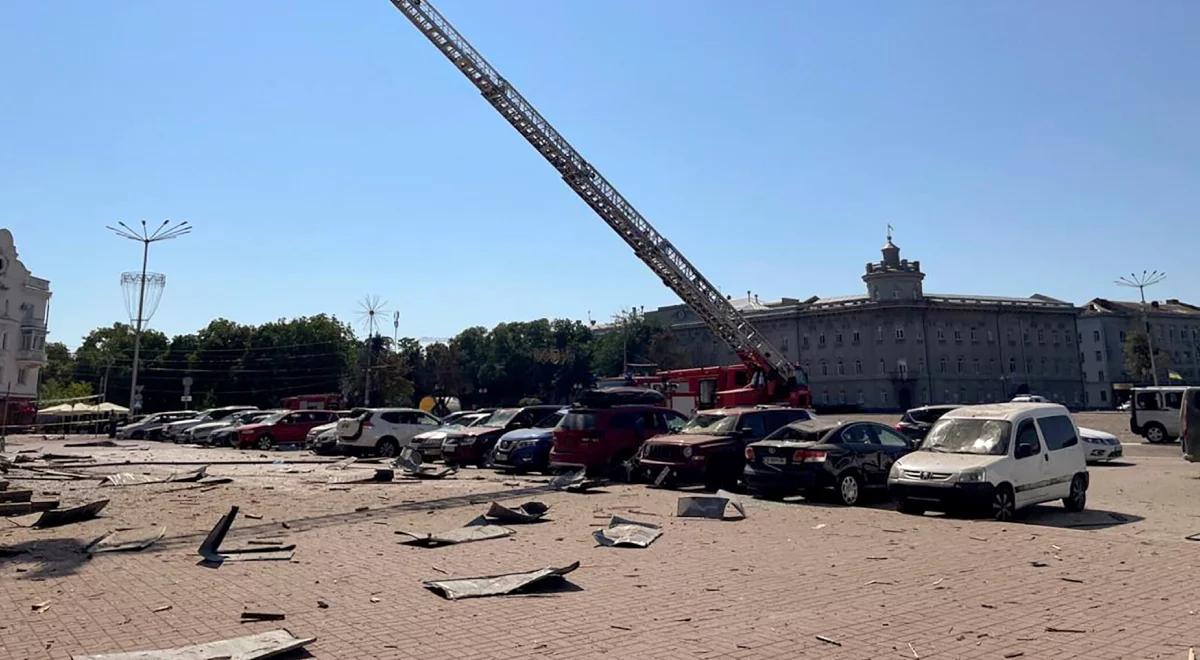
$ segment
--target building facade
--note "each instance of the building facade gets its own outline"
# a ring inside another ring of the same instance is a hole
[[[1095,408],[1112,408],[1128,399],[1128,388],[1135,385],[1150,384],[1137,380],[1127,371],[1124,358],[1124,345],[1128,335],[1141,329],[1148,323],[1156,356],[1160,384],[1200,384],[1200,308],[1174,299],[1150,302],[1144,308],[1141,303],[1096,298],[1084,305],[1078,322],[1080,334],[1080,357],[1085,383],[1085,405]]]
[[[832,298],[786,299],[764,303],[753,297],[732,301],[783,354],[806,369],[817,407],[895,410],[933,403],[976,403],[1004,401],[1019,393],[1035,393],[1071,406],[1083,406],[1083,390],[1077,342],[1077,310],[1072,304],[1041,295],[1022,298],[925,293],[920,262],[900,258],[900,249],[888,238],[880,261],[867,264],[863,278],[866,294]],[[738,358],[682,304],[646,313],[670,328],[691,366],[736,363]]]
[[[40,370],[46,363],[45,346],[50,293],[49,281],[33,276],[18,258],[11,231],[0,228],[0,397],[4,402],[0,407],[0,420],[6,419],[11,423],[27,417],[37,395]]]

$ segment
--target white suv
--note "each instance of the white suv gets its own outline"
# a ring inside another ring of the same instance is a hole
[[[996,520],[1011,520],[1018,509],[1042,502],[1062,499],[1068,511],[1083,511],[1089,480],[1084,451],[1077,428],[1066,408],[1056,404],[1022,403],[997,404],[961,407],[946,414],[933,426],[919,450],[902,457],[893,464],[888,477],[889,490],[901,512],[919,514],[927,509],[950,510],[965,508],[986,508]]]
[[[442,425],[439,419],[421,410],[408,408],[366,409],[357,415],[339,420],[337,424],[337,447],[344,453],[350,454],[374,451],[385,458],[398,456],[401,448],[409,447],[414,436]]]

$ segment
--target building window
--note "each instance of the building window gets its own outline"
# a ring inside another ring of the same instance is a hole
[[[954,329],[954,338],[955,342],[961,343],[963,339],[961,329]]]
[[[847,402],[846,397],[846,391],[842,388],[839,392],[839,403],[844,405]]]
[[[893,299],[898,300],[899,298],[899,289],[895,287],[892,290],[892,295]]]
[[[1024,368],[1025,366],[1025,374],[1029,374],[1033,372],[1033,367],[1032,358],[1026,358]]]
[[[997,373],[996,366],[996,358],[989,358],[988,374],[993,374]]]
[[[860,333],[857,329],[852,332],[852,343],[857,346],[860,342]]]
[[[839,332],[835,334],[835,345],[839,346],[843,345],[843,334]]]
[[[1098,380],[1102,382],[1105,380],[1105,374],[1104,370],[1099,370],[1098,375]]]
[[[1103,402],[1107,402],[1108,398],[1106,390],[1101,390],[1100,393],[1100,400]]]
[[[1124,344],[1126,340],[1126,334],[1123,330],[1119,333],[1119,337],[1120,343]]]
[[[981,361],[976,357],[973,361],[973,370],[976,375],[981,374]]]
[[[863,372],[863,368],[861,360],[855,360],[855,374],[860,376]]]
[[[821,363],[821,375],[824,376],[828,376],[828,367],[827,363],[823,360]]]
[[[7,343],[8,333],[4,332],[0,334],[0,350],[7,350],[8,348]]]
[[[904,327],[897,327],[895,330],[895,337],[898,342],[904,341],[905,337]]]
[[[958,393],[958,401],[963,402],[967,402],[966,395],[966,390],[964,387],[960,387]]]
[[[1097,329],[1098,330],[1093,330],[1093,342],[1098,344],[1101,340],[1101,334],[1099,330]]]
[[[837,374],[839,376],[844,376],[845,374],[844,366],[843,361],[839,359],[836,364]]]
[[[884,329],[881,325],[877,327],[877,342],[882,342],[884,337]]]
[[[822,394],[822,402],[827,405],[830,403],[829,399],[830,399],[828,391],[823,391]]]
[[[857,392],[857,402],[860,406],[865,404],[865,394],[863,390],[859,389]]]
[[[1028,330],[1022,330],[1023,344],[1030,345],[1030,336]]]
[[[1096,351],[1095,352],[1095,359],[1098,363],[1099,362],[1103,361],[1103,355],[1102,351],[1098,350]]]
[[[1037,332],[1037,338],[1039,344],[1045,344],[1045,337],[1044,330],[1039,328]]]
[[[941,357],[939,360],[939,372],[945,374],[947,369],[947,361],[945,357]]]
[[[880,390],[880,400],[881,404],[887,406],[889,399],[888,392],[885,390]]]
[[[1015,337],[1014,333],[1012,329],[1008,329],[1006,333],[1008,343],[1011,345],[1015,345]]]
[[[884,359],[880,358],[878,365],[878,371],[880,375],[886,374],[886,363]]]
[[[961,374],[964,372],[964,358],[960,356],[956,361],[956,373]]]
[[[1010,356],[1009,363],[1009,373],[1016,373],[1017,367],[1016,359]]]
[[[782,341],[781,349],[784,353],[788,353],[789,351],[789,342],[787,338],[784,338]]]
[[[1049,373],[1047,367],[1047,358],[1043,356],[1040,360],[1040,374],[1045,375]]]
[[[905,359],[899,359],[897,362],[897,371],[901,379],[907,379],[908,375],[908,370],[907,363]]]
[[[977,331],[975,327],[971,327],[969,333],[970,331],[970,339],[972,343],[978,343],[978,336]]]
[[[17,382],[19,385],[23,385],[27,384],[28,376],[28,370],[25,368],[19,368],[18,371]]]
[[[1054,330],[1052,333],[1052,343],[1057,346],[1060,342],[1060,336],[1058,330]]]
[[[945,342],[945,333],[943,328],[939,327],[936,331],[936,337],[939,342]]]
[[[987,342],[990,343],[994,343],[995,339],[995,335],[994,331],[988,329],[987,334]]]
[[[825,347],[826,343],[826,337],[823,333],[818,335],[818,346],[822,348]]]
[[[801,341],[801,347],[804,349],[808,349],[810,345],[809,343],[809,339],[808,335],[803,335]]]
[[[924,373],[926,369],[925,359],[922,356],[918,361],[918,373]]]

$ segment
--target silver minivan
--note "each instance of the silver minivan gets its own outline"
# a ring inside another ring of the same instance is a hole
[[[1133,388],[1132,392],[1130,412],[1130,429],[1132,433],[1143,436],[1149,443],[1159,443],[1171,441],[1179,437],[1181,431],[1180,422],[1183,397],[1188,388],[1183,386],[1157,386]]]

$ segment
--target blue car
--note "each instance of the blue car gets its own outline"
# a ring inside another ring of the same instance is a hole
[[[558,411],[538,422],[534,427],[514,430],[504,434],[497,442],[490,456],[490,464],[497,469],[523,471],[549,471],[549,456],[553,443],[553,429],[565,414],[565,411]]]

